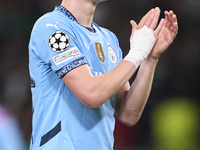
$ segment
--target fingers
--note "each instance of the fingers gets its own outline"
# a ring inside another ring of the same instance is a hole
[[[158,20],[160,16],[160,10],[157,6],[154,11],[154,13],[152,13],[153,17],[152,15],[152,19],[151,17],[148,21],[147,19],[146,26],[149,27],[151,29],[155,29],[158,23]]]
[[[157,6],[155,9],[152,9],[143,17],[138,25],[137,29],[141,29],[144,25],[151,29],[155,29],[157,25],[160,14],[160,10]]]
[[[155,30],[154,32],[154,36],[157,40],[157,38],[165,23],[165,20],[163,19],[162,18],[158,26]]]
[[[178,32],[178,25],[177,18],[175,14],[172,14],[172,24],[173,28],[171,28],[171,31],[174,32],[172,33],[176,35]]]
[[[130,23],[132,27],[132,32],[130,38],[131,39],[133,35],[135,30],[137,27],[137,25],[135,21],[131,20]]]
[[[172,37],[175,37],[177,35],[178,31],[178,24],[176,15],[174,14],[172,10],[168,11],[170,12],[166,11],[165,12],[165,19],[167,23],[166,23],[165,27],[168,28],[172,35]]]
[[[165,13],[165,19],[161,19],[161,20],[158,26],[157,26],[160,15],[160,10],[157,6],[155,9],[152,9],[143,17],[138,25],[133,21],[131,21],[132,28],[132,32],[131,37],[131,39],[136,28],[138,30],[144,27],[144,25],[148,27],[149,28],[154,30],[154,35],[157,40],[157,38],[160,32],[164,32],[169,31],[172,38],[175,38],[178,32],[178,27],[177,18],[175,14],[174,14],[172,10],[163,12]],[[165,29],[162,28],[165,27]]]
[[[138,25],[138,29],[142,28],[145,24],[147,20],[151,15],[154,11],[154,9],[152,9],[143,17]]]

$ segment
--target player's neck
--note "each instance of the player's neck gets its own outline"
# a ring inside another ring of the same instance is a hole
[[[95,4],[89,1],[83,0],[62,0],[64,1],[60,4],[64,7],[69,10],[72,14],[77,20],[80,24],[86,27],[91,27],[91,26],[93,19],[94,12],[97,4]]]

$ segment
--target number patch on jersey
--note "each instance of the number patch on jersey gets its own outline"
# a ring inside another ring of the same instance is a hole
[[[67,34],[65,32],[61,31],[56,31],[52,33],[49,38],[49,46],[51,49],[52,50],[56,52],[62,52],[68,48],[69,44],[69,38]]]

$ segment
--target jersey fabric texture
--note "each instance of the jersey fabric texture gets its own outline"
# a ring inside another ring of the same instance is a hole
[[[93,76],[101,75],[115,68],[122,58],[122,53],[115,35],[108,30],[100,27],[94,23],[92,23],[92,28],[87,28],[80,25],[68,10],[61,6],[56,6],[54,11],[46,14],[37,20],[33,28],[29,44],[29,68],[31,80],[31,86],[33,106],[33,115],[32,126],[33,126],[30,150],[97,150],[112,150],[114,141],[113,134],[115,123],[114,114],[116,102],[116,95],[114,95],[109,99],[98,109],[91,109],[84,106],[64,83],[61,78],[70,71],[82,65],[88,65],[90,68]]]

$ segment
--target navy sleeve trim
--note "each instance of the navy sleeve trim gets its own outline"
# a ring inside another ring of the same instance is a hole
[[[46,134],[42,136],[40,144],[40,147],[46,143],[55,136],[61,131],[61,120],[56,126],[47,133]]]
[[[63,67],[57,71],[56,72],[57,75],[61,78],[70,71],[82,65],[87,64],[87,62],[85,58],[86,57],[81,57],[83,58],[80,58],[71,62]]]

